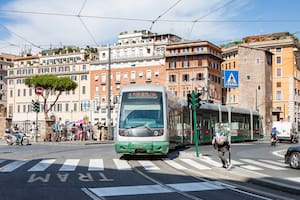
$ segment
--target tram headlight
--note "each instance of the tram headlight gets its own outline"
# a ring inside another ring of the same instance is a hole
[[[154,136],[162,136],[163,134],[163,129],[157,129],[159,130],[154,130],[153,133]]]

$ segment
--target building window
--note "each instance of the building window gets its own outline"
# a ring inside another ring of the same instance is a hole
[[[189,74],[183,74],[182,77],[182,81],[186,82],[189,81]]]
[[[281,47],[277,47],[276,50],[276,52],[282,52],[282,48]]]
[[[13,97],[13,90],[10,90],[10,97]]]
[[[277,77],[281,77],[282,75],[282,69],[280,68],[276,68],[276,75]]]
[[[126,71],[123,75],[124,79],[128,79],[128,73]]]
[[[82,94],[86,94],[86,86],[82,86]]]
[[[67,102],[65,105],[65,111],[68,112],[69,112],[69,104]]]
[[[120,72],[116,72],[116,82],[118,82],[119,84],[121,77],[121,73]]]
[[[136,72],[135,71],[131,71],[131,75],[130,80],[131,82],[135,82],[136,78]]]
[[[282,95],[281,91],[276,91],[276,100],[281,100],[282,99]]]
[[[77,103],[74,103],[73,106],[73,111],[76,112],[77,110]]]
[[[281,82],[277,82],[276,85],[277,87],[281,87]]]
[[[196,76],[196,80],[203,80],[204,78],[204,77],[203,73],[197,73]]]
[[[104,73],[102,74],[101,83],[106,83],[106,74]]]
[[[282,64],[282,57],[280,56],[276,56],[276,64]]]
[[[169,68],[171,69],[175,69],[176,67],[176,62],[172,61],[169,63]]]
[[[169,82],[176,82],[176,75],[170,75],[169,78]]]
[[[77,75],[72,75],[71,78],[72,81],[77,81]]]
[[[188,68],[189,66],[189,61],[185,60],[184,62],[183,60],[183,68]]]
[[[23,89],[23,96],[26,96],[26,89]]]
[[[81,80],[87,80],[87,75],[85,74],[83,75],[81,75]]]
[[[151,80],[151,70],[147,70],[146,73],[146,78],[147,80]]]

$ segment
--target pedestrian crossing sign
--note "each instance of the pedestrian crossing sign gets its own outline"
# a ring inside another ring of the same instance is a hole
[[[238,71],[234,70],[225,70],[224,73],[224,88],[238,88],[239,84],[238,73]]]

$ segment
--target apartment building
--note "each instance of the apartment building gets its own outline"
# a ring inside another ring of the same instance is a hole
[[[68,92],[63,92],[56,104],[48,114],[49,117],[55,117],[57,120],[60,116],[64,122],[77,120],[81,119],[85,116],[90,117],[91,113],[90,92],[89,60],[87,60],[84,50],[75,49],[67,51],[64,49],[50,49],[41,52],[39,55],[34,56],[28,55],[14,59],[13,63],[7,70],[7,118],[13,123],[18,123],[20,128],[26,132],[29,126],[36,117],[36,113],[32,111],[32,100],[37,100],[41,97],[35,94],[34,88],[30,88],[24,84],[26,78],[32,76],[36,75],[53,74],[59,76],[69,77],[78,83],[78,86],[76,90]],[[56,95],[54,91],[52,91],[48,100],[49,105],[54,102]],[[43,110],[38,115],[39,120],[44,120]]]
[[[240,71],[241,67],[248,68],[245,75],[241,70],[240,76],[247,79],[250,70],[257,74],[257,80],[252,81],[252,89],[249,81],[245,82],[241,80],[240,83],[245,84],[246,90],[239,88],[234,90],[230,89],[225,92],[225,102],[230,105],[237,106],[241,106],[246,104],[251,108],[255,108],[261,111],[265,108],[265,114],[268,115],[268,104],[269,100],[267,97],[271,91],[272,100],[271,111],[273,116],[271,120],[266,119],[265,124],[267,126],[272,126],[272,122],[281,119],[293,122],[297,128],[299,124],[300,88],[300,84],[299,47],[297,39],[292,35],[287,32],[281,32],[283,33],[278,33],[246,37],[242,40],[226,46],[222,48],[223,52],[224,62],[222,65],[223,70],[230,68],[230,64]],[[272,53],[272,69],[270,77],[268,77],[266,69],[269,65],[268,53],[264,56],[262,51],[260,56],[255,54],[259,51],[257,49],[260,49],[266,50]],[[240,46],[256,49],[245,54],[240,51],[241,50]],[[242,98],[245,91],[252,93],[252,98]],[[272,88],[266,85],[269,81],[272,83]],[[235,95],[235,102],[233,102],[232,95]],[[253,74],[250,78],[254,78]],[[269,134],[268,129],[266,133]],[[259,65],[257,67],[255,63]]]
[[[243,46],[243,43],[223,50],[223,55],[224,61],[222,64],[222,71],[230,70],[234,70],[238,71],[239,75],[239,84],[237,88],[229,88],[223,87],[223,99],[225,104],[229,106],[249,108],[250,109],[259,111],[262,117],[262,125],[264,133],[269,133],[272,128],[272,53],[267,50],[260,48],[256,48],[247,46]]]
[[[222,53],[219,47],[207,41],[197,40],[193,41],[186,41],[174,42],[167,45],[166,54],[166,83],[168,90],[180,97],[186,99],[188,93],[194,90],[202,93],[202,100],[220,104],[222,95],[221,78],[221,71]]]
[[[91,99],[94,100],[96,109],[94,113],[94,119],[107,123],[108,107],[109,103],[108,94],[110,91],[111,97],[110,102],[113,102],[113,98],[119,95],[120,89],[123,85],[130,84],[165,84],[166,82],[165,57],[166,45],[171,42],[179,41],[181,38],[175,35],[169,34],[155,34],[149,31],[143,30],[131,32],[123,32],[119,34],[117,44],[102,46],[98,48],[99,56],[99,60],[95,61],[91,64],[91,69],[90,73],[91,79]],[[116,120],[117,106],[111,104],[112,114],[111,122],[114,124]]]

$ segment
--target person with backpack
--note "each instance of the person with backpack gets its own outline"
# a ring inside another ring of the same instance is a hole
[[[218,150],[218,155],[221,161],[223,166],[221,167],[229,169],[231,166],[230,162],[228,162],[227,157],[226,159],[225,153],[230,150],[230,145],[228,139],[228,128],[225,127],[223,123],[217,123],[214,130],[214,134],[212,140],[212,144],[214,147],[214,148]],[[230,152],[229,153],[230,155]]]

